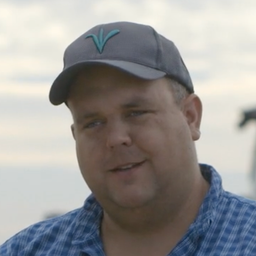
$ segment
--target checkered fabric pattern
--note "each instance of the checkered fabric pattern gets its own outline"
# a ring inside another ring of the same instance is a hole
[[[208,193],[205,198],[198,215],[194,222],[190,226],[187,232],[177,245],[167,256],[252,256],[256,255],[256,202],[238,196],[230,193],[223,190],[220,176],[211,166],[205,165],[201,165],[202,174],[211,185]],[[100,222],[102,215],[102,210],[92,194],[85,202],[83,207],[68,213],[62,216],[50,219],[33,225],[20,232],[5,242],[0,248],[0,256],[87,256],[105,256],[99,232]]]

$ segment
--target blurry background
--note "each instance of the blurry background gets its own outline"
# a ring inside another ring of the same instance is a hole
[[[74,143],[70,132],[71,116],[64,105],[53,107],[48,100],[48,94],[52,81],[61,70],[63,51],[69,43],[96,24],[122,20],[151,24],[160,33],[173,40],[178,47],[191,74],[197,94],[199,94],[204,104],[204,114],[202,126],[202,137],[197,143],[199,162],[209,163],[218,169],[223,178],[224,188],[238,194],[252,196],[252,188],[249,177],[255,140],[256,125],[252,121],[241,131],[237,126],[241,118],[242,111],[256,107],[256,0],[216,0],[212,1],[198,0],[158,0],[77,0],[73,1],[51,0],[0,0],[0,243],[4,242],[8,237],[29,225],[44,218],[51,212],[65,212],[81,206],[89,191],[82,179],[76,161]]]

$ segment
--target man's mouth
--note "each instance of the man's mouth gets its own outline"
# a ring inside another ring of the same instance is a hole
[[[111,170],[113,172],[119,172],[128,171],[143,164],[145,162],[143,161],[144,162],[132,163],[127,164],[120,166],[119,166]]]

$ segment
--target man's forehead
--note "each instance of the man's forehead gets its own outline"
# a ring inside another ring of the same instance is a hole
[[[106,76],[110,75],[114,77],[126,77],[128,78],[141,79],[129,73],[118,68],[103,64],[91,64],[93,65],[89,65],[82,69],[77,73],[76,78],[75,80],[80,79],[86,79],[84,78],[90,79],[95,77]]]
[[[123,88],[134,89],[140,91],[146,90],[146,86],[147,87],[153,84],[158,84],[159,82],[158,80],[167,80],[166,78],[162,78],[157,80],[145,80],[134,76],[127,73],[119,70],[115,68],[111,68],[106,66],[99,67],[94,67],[87,70],[81,71],[77,76],[70,87],[68,98],[72,98],[75,95],[80,96],[84,93],[92,94],[97,93],[100,91],[108,93],[113,91],[114,92]]]
[[[139,90],[134,90],[126,86],[127,90],[117,87],[110,89],[106,87],[103,89],[107,90],[102,90],[95,88],[88,89],[84,89],[81,93],[78,92],[70,95],[67,102],[72,102],[75,104],[80,104],[80,105],[96,107],[102,103],[104,103],[106,107],[115,105],[119,107],[126,108],[139,106],[143,105],[147,105],[155,98],[156,94],[147,93],[146,90],[142,90],[142,87],[135,87]]]
[[[93,86],[92,84],[89,86],[85,84],[81,83],[70,92],[68,99],[68,105],[72,104],[73,105],[82,106],[92,108],[96,108],[103,104],[105,108],[112,106],[120,108],[137,107],[135,106],[149,105],[153,101],[161,101],[161,98],[166,97],[167,93],[171,93],[171,90],[168,89],[169,92],[164,88],[169,86],[165,85],[162,81],[149,81],[140,84],[128,83],[126,87],[119,84],[108,85],[108,83],[101,86]]]

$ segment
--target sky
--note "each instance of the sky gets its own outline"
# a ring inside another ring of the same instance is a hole
[[[249,175],[256,137],[255,122],[251,122],[242,130],[238,129],[237,125],[241,118],[242,111],[256,107],[256,0],[250,0],[157,0],[76,0],[72,1],[50,0],[0,0],[0,167],[0,181],[11,184],[4,189],[10,197],[14,196],[12,178],[2,179],[6,172],[40,172],[44,169],[62,172],[79,172],[76,160],[74,142],[70,133],[71,117],[65,105],[52,106],[47,98],[51,84],[63,67],[62,59],[65,48],[75,39],[95,25],[116,21],[129,21],[151,25],[161,34],[173,41],[179,50],[191,75],[196,92],[202,100],[204,108],[201,130],[202,137],[196,144],[199,161],[213,165],[222,174],[228,179],[237,174]],[[22,183],[24,187],[29,183]],[[59,183],[63,182],[60,176]]]

